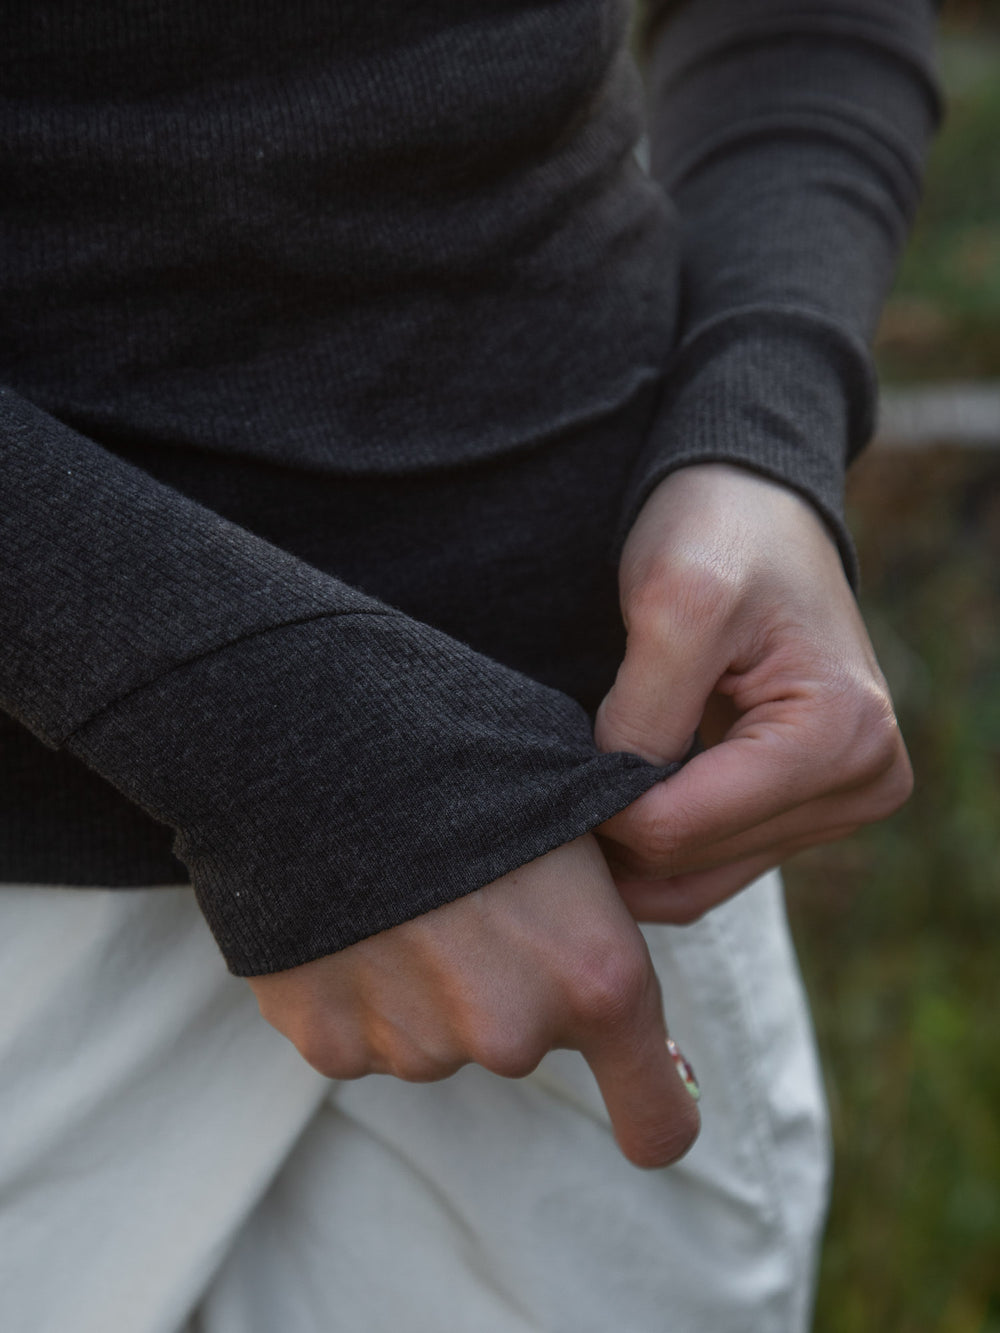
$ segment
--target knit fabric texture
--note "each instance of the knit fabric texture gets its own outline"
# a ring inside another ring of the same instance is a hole
[[[221,6],[190,1],[43,3],[10,15],[0,58],[0,233],[5,258],[0,326],[0,707],[0,874],[9,879],[130,886],[189,876],[231,970],[245,975],[294,966],[455,899],[598,824],[670,773],[630,755],[598,755],[589,730],[599,672],[549,668],[506,602],[501,633],[442,583],[425,595],[433,558],[425,551],[396,582],[391,531],[379,551],[386,587],[344,557],[325,559],[226,513],[207,493],[223,460],[236,497],[256,486],[376,487],[397,497],[470,477],[543,476],[568,513],[604,503],[594,600],[604,608],[614,550],[649,490],[673,469],[705,460],[737,463],[798,490],[820,511],[854,576],[841,502],[844,468],[872,429],[875,384],[867,347],[919,194],[921,158],[939,112],[931,58],[933,7],[928,0],[696,0],[650,7],[646,95],[627,44],[628,6],[615,0],[502,4],[498,0]],[[512,536],[536,545],[540,509],[525,489],[491,535],[457,525],[448,541],[490,570],[503,568]],[[618,480],[603,498],[600,468],[559,477],[546,462],[570,441],[599,438]],[[638,448],[612,465],[603,431],[625,415]],[[652,172],[640,169],[633,149],[648,130]],[[572,632],[576,656],[588,655],[583,618]]]

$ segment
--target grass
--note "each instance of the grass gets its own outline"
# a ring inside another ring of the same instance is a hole
[[[786,869],[792,922],[814,1011],[830,1095],[837,1156],[833,1205],[821,1273],[815,1333],[1000,1333],[1000,1047],[995,1016],[1000,985],[1000,451],[941,450],[919,452],[873,451],[858,464],[849,487],[849,505],[864,573],[863,608],[894,695],[918,781],[913,799],[898,815],[847,842],[806,853]],[[931,158],[925,203],[883,322],[877,353],[883,378],[900,383],[1000,375],[1000,2],[950,4],[942,64],[951,112]]]
[[[947,107],[944,131],[931,147],[927,193],[892,296],[886,308],[878,341],[879,366],[886,377],[903,382],[928,378],[1000,378],[1000,154],[995,150],[1000,119],[1000,6],[989,7],[991,26],[952,22],[942,43],[941,60]]]
[[[897,817],[846,843],[808,853],[788,867],[792,920],[814,1009],[831,1097],[838,1162],[833,1209],[822,1271],[816,1333],[863,1333],[878,1328],[907,1333],[1000,1333],[1000,1052],[994,1016],[1000,961],[1000,455],[872,453],[851,481],[852,512],[866,578],[865,612],[890,681],[918,779],[914,799]]]

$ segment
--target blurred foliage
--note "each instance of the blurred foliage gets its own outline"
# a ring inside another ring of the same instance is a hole
[[[1000,31],[1000,0],[946,0],[942,8],[942,13],[946,29],[953,30],[970,30],[978,34],[994,30]]]
[[[966,1],[948,5],[941,50],[941,68],[946,97],[945,127],[931,149],[925,198],[912,239],[880,328],[878,354],[881,373],[893,380],[1000,377],[1000,153],[996,152],[1000,123],[1000,4]]]
[[[833,1205],[821,1273],[815,1333],[1000,1333],[1000,1049],[993,1012],[1000,981],[1000,452],[873,450],[856,466],[848,499],[864,573],[863,608],[896,702],[918,780],[914,797],[899,815],[851,840],[799,856],[787,869],[792,921],[814,1010],[831,1100],[837,1159]],[[1000,3],[949,3],[942,63],[950,109],[945,131],[932,153],[925,204],[882,327],[880,369],[898,381],[1000,375]]]
[[[855,470],[850,492],[852,520],[866,577],[864,610],[892,690],[918,778],[914,798],[898,816],[854,839],[800,856],[787,870],[792,921],[814,1010],[831,1098],[837,1158],[834,1200],[821,1278],[815,1333],[1000,1333],[1000,1051],[994,1017],[1000,962],[1000,454],[942,450],[914,454],[873,450]]]
[[[786,868],[791,922],[813,1008],[830,1099],[836,1158],[832,1207],[821,1268],[814,1333],[1000,1333],[1000,1048],[995,1011],[1000,984],[1000,452],[941,448],[936,450],[874,449],[855,466],[849,487],[849,511],[863,569],[862,607],[893,694],[916,774],[915,796],[897,816],[851,839],[802,854]],[[881,376],[897,383],[1000,377],[1000,0],[946,0],[940,62],[948,114],[930,155],[924,201],[880,329],[877,354]]]

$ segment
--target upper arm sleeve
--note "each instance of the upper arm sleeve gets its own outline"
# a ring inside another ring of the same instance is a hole
[[[201,906],[232,971],[248,975],[295,966],[459,897],[597,825],[666,774],[631,755],[598,755],[585,712],[574,702],[332,578],[156,481],[11,392],[0,392],[0,474],[2,478],[0,620],[0,704],[50,746],[67,748],[175,833],[175,851],[188,868]]]
[[[635,505],[670,469],[701,461],[735,461],[790,485],[811,500],[835,533],[850,573],[854,558],[841,513],[844,468],[872,432],[876,391],[869,344],[920,194],[924,150],[941,111],[932,53],[935,6],[925,0],[689,0],[652,6],[648,27],[651,169],[679,211],[683,254],[681,339],[656,427],[637,479]]]

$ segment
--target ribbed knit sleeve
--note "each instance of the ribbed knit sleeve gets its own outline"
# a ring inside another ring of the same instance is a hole
[[[64,746],[175,833],[175,852],[187,866],[204,912],[232,971],[244,975],[279,970],[318,957],[461,896],[592,828],[668,773],[626,754],[598,755],[585,712],[574,702],[361,593],[218,516],[117,458],[10,391],[0,392],[0,560],[0,705],[52,747]]]
[[[658,421],[636,478],[632,514],[656,482],[679,466],[708,461],[735,462],[791,486],[811,500],[832,529],[851,577],[855,560],[842,515],[843,472],[873,430],[876,384],[868,347],[919,197],[924,149],[940,113],[932,56],[935,5],[925,0],[667,0],[651,6],[648,31],[651,170],[680,213],[683,255],[681,336]]]

